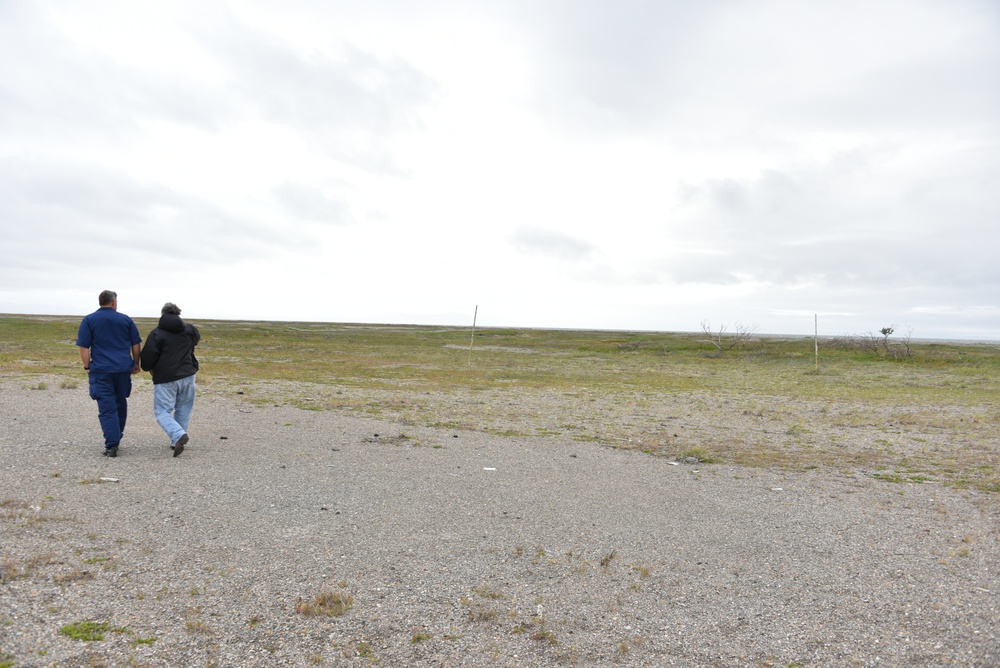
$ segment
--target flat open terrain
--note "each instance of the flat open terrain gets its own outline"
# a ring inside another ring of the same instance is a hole
[[[693,335],[488,329],[471,336],[461,329],[291,323],[201,323],[199,393],[187,452],[174,460],[152,415],[149,375],[138,376],[121,457],[102,459],[100,433],[73,342],[78,318],[0,317],[0,665],[509,665],[923,665],[999,665],[1000,657],[1000,520],[998,516],[998,349],[989,345],[914,344],[908,355],[878,359],[873,352],[821,347],[818,369],[811,340],[769,339],[722,351]],[[107,625],[102,640],[76,640],[84,622]]]

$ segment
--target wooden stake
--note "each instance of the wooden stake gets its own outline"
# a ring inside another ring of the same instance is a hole
[[[468,361],[468,365],[471,366],[471,359],[474,340],[475,331],[476,323],[478,312],[478,305],[476,305],[474,313],[474,317],[472,327],[472,331],[470,341],[469,354]]]
[[[818,371],[818,314],[814,314],[814,326],[815,330],[814,334],[815,350],[815,367]]]

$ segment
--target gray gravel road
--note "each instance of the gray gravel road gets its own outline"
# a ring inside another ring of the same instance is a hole
[[[188,450],[173,459],[152,416],[149,381],[137,383],[127,434],[118,459],[102,458],[96,407],[83,389],[29,389],[27,382],[0,382],[0,665],[27,666],[672,666],[1000,666],[1000,528],[995,497],[931,485],[885,483],[856,475],[770,472],[719,465],[689,465],[551,436],[524,438],[416,427],[333,413],[255,406],[232,394],[202,392],[196,405]],[[81,641],[59,632],[84,621],[107,624],[103,640]],[[342,615],[327,604],[350,599]]]

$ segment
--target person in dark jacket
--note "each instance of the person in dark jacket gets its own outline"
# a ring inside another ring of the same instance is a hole
[[[157,328],[150,332],[141,351],[140,362],[142,370],[151,372],[154,385],[154,414],[157,422],[169,437],[174,457],[180,455],[189,441],[188,427],[195,400],[195,376],[200,366],[193,352],[201,337],[197,327],[184,323],[180,316],[181,309],[169,301],[163,306]]]

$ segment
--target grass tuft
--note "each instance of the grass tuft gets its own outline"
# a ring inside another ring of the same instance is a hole
[[[338,617],[342,615],[353,607],[353,598],[345,592],[337,592],[323,591],[310,600],[299,598],[296,604],[296,612],[311,617],[323,616],[328,617]]]

